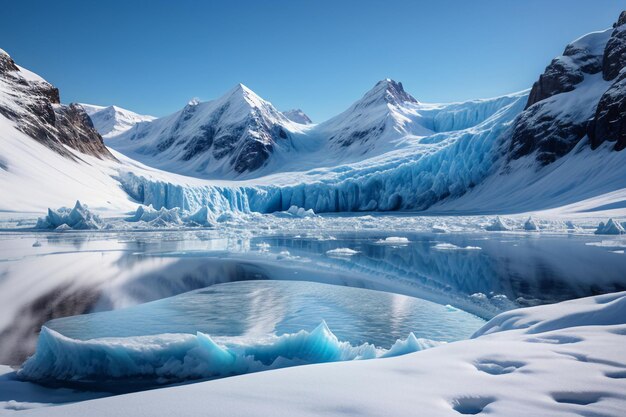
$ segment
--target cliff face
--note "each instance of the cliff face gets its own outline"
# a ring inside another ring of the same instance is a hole
[[[70,158],[74,158],[73,154],[67,150],[66,146],[81,152],[101,158],[115,159],[104,145],[102,138],[94,128],[88,116],[80,106],[73,104],[67,106],[60,104],[59,90],[35,74],[18,66],[6,52],[0,50],[0,115],[14,122],[17,129],[56,152]]]
[[[626,64],[626,12],[622,12],[618,20],[611,29],[586,35],[568,45],[562,55],[553,60],[533,86],[525,109],[516,120],[512,129],[509,145],[509,159],[516,159],[533,154],[541,165],[549,164],[571,151],[587,135],[593,150],[606,141],[616,142],[614,149],[618,151],[626,147],[626,75],[623,70]]]
[[[626,149],[626,70],[623,70],[626,66],[626,10],[620,15],[605,49],[603,60],[602,73],[604,80],[613,82],[600,99],[593,119],[589,125],[588,132],[592,148],[595,148],[605,141],[615,142],[614,149],[618,151]]]

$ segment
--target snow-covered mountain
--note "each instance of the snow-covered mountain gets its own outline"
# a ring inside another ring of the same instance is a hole
[[[71,158],[75,158],[68,148],[101,158],[114,158],[104,145],[102,139],[93,126],[89,118],[82,108],[76,104],[64,105],[60,104],[59,90],[37,75],[23,68],[19,67],[7,53],[0,49],[0,115],[12,123],[14,128],[25,134],[59,154]]]
[[[299,125],[289,120],[270,103],[262,99],[246,86],[239,84],[217,100],[206,102],[192,101],[180,111],[152,122],[137,125],[125,133],[110,140],[108,144],[115,149],[159,168],[196,176],[207,174],[219,175],[238,174],[258,169],[265,164],[277,147],[290,147],[295,133],[299,131]]]
[[[626,74],[620,72],[626,64],[626,15],[624,11],[613,28],[588,34],[567,45],[562,55],[554,59],[533,86],[525,110],[515,122],[509,146],[509,158],[514,160],[532,154],[543,165],[551,163],[570,152],[584,138],[588,138],[592,147],[596,148],[606,140],[616,142],[615,150],[626,148]]]
[[[80,104],[89,116],[92,121],[95,128],[105,139],[118,135],[128,130],[138,123],[153,121],[155,117],[148,115],[142,115],[114,105],[108,107],[82,103]]]
[[[322,124],[319,129],[333,146],[347,148],[359,148],[360,153],[366,153],[375,147],[378,141],[386,137],[413,134],[424,136],[433,133],[418,123],[413,123],[418,116],[418,101],[403,90],[402,83],[387,79],[379,82],[359,100],[348,109],[339,115]]]
[[[104,183],[123,191],[124,201],[115,196],[115,207],[126,207],[129,199],[158,208],[172,208],[269,212],[286,210],[292,205],[320,212],[386,210],[430,210],[464,212],[513,212],[547,209],[584,200],[600,201],[599,196],[610,196],[599,206],[624,207],[622,196],[626,191],[626,119],[626,12],[611,29],[588,34],[571,43],[548,67],[531,90],[489,99],[447,104],[421,103],[405,91],[401,83],[388,79],[382,80],[344,112],[323,123],[306,125],[294,122],[242,84],[215,100],[201,103],[194,101],[172,115],[138,124],[107,141],[121,162],[105,166],[95,163],[80,167]],[[32,154],[21,157],[27,136],[61,153],[70,145],[74,159],[85,159],[76,150],[101,157],[109,153],[100,140],[75,140],[77,127],[95,134],[81,107],[58,105],[58,92],[34,74],[21,70],[8,58],[3,59],[0,104],[6,123],[21,130],[21,136],[11,133],[17,142],[3,141],[2,158],[12,155],[13,161],[2,161],[5,166],[28,160],[33,167]],[[48,184],[60,165],[47,157],[40,158],[51,170],[40,180],[62,193],[68,191],[61,185]],[[60,116],[68,113],[85,115],[82,124]],[[48,106],[52,109],[54,121],[46,120]],[[42,133],[52,129],[54,141]],[[74,170],[79,168],[63,165],[63,169]],[[71,198],[85,200],[80,194]]]
[[[568,45],[561,56],[555,58],[533,86],[524,110],[514,121],[511,129],[502,136],[503,155],[500,161],[501,166],[481,184],[456,201],[442,201],[437,206],[463,211],[481,209],[515,211],[543,208],[575,203],[626,188],[626,154],[622,151],[626,145],[626,11],[622,13],[612,28],[583,36]],[[607,203],[611,207],[624,207],[624,202]]]
[[[217,100],[205,103],[191,102],[182,110],[172,115],[147,123],[140,124],[107,142],[109,146],[148,165],[174,172],[202,178],[219,179],[236,179],[258,178],[279,172],[302,171],[360,162],[389,152],[413,147],[423,138],[442,132],[449,132],[471,128],[483,122],[518,99],[517,94],[486,100],[477,100],[465,103],[439,104],[420,103],[405,91],[401,83],[388,79],[379,82],[360,99],[339,115],[318,125],[304,125],[290,120],[245,86],[238,86]]]
[[[282,114],[287,118],[292,121],[296,123],[307,125],[313,123],[311,119],[300,109],[290,109],[292,110],[283,111]]]

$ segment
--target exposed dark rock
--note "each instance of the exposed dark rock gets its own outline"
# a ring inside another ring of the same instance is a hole
[[[614,26],[614,30],[611,37],[607,43],[604,53],[602,66],[603,78],[608,81],[614,79],[619,74],[620,70],[626,66],[626,11],[622,11],[618,20]]]
[[[536,159],[542,166],[553,162],[560,157],[570,152],[585,134],[587,123],[574,123],[568,120],[563,120],[545,113],[544,106],[540,103],[523,112],[516,120],[512,130],[509,151],[509,157],[514,160],[536,152]]]
[[[576,85],[584,80],[584,74],[594,74],[602,71],[602,56],[599,51],[588,50],[587,45],[582,45],[575,43],[567,45],[562,56],[555,58],[546,68],[543,74],[540,75],[539,80],[534,83],[530,93],[526,107],[527,108],[540,101],[557,94],[566,92],[573,91]]]
[[[19,69],[11,57],[7,54],[0,51],[0,74],[6,74],[7,72],[14,71],[19,71]]]
[[[233,160],[232,165],[236,172],[241,173],[248,171],[253,171],[258,169],[264,165],[271,154],[273,149],[272,144],[266,144],[255,140],[245,142],[241,150],[241,151]]]
[[[616,142],[614,148],[617,152],[626,148],[626,71],[622,71],[616,80],[612,85],[602,96],[598,104],[595,116],[589,127],[588,132],[592,149],[596,148],[605,141]]]
[[[202,134],[191,139],[184,147],[185,151],[186,151],[182,158],[184,160],[189,160],[200,153],[205,152],[209,150],[213,144],[216,132],[215,127],[211,125],[205,125],[200,128]]]
[[[534,153],[540,165],[548,165],[569,152],[587,135],[592,148],[596,148],[605,141],[616,142],[614,149],[619,150],[626,148],[626,74],[622,70],[626,65],[626,12],[622,12],[612,32],[591,33],[567,46],[562,56],[555,58],[533,86],[525,110],[516,119],[510,131],[510,141],[508,147],[509,159],[517,159]],[[604,93],[604,84],[588,84],[583,101],[579,99],[568,101],[567,95],[575,99],[577,86],[591,75],[601,73],[604,80],[616,80]]]
[[[80,105],[71,104],[66,106],[60,104],[59,90],[43,80],[24,77],[19,68],[8,55],[0,52],[0,82],[8,86],[11,92],[7,95],[7,99],[0,107],[0,114],[16,123],[18,129],[49,148],[66,157],[74,158],[73,154],[67,150],[66,146],[81,152],[101,158],[115,159],[105,146],[101,137],[94,128],[91,120]]]

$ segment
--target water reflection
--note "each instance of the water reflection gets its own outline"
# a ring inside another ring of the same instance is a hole
[[[194,334],[198,331],[209,334],[213,339],[228,344],[236,341],[245,345],[273,335],[292,334],[302,330],[311,331],[324,320],[339,340],[347,341],[356,346],[367,342],[388,349],[398,340],[413,332],[417,337],[440,341],[452,341],[468,337],[474,330],[484,324],[483,320],[459,310],[452,311],[438,304],[402,295],[308,282],[280,281],[250,281],[218,285],[125,309],[58,319],[49,322],[47,326],[67,336],[83,340],[104,337],[123,337],[179,333]]]
[[[512,307],[545,303],[626,289],[626,256],[611,251],[626,242],[614,242],[608,246],[589,244],[599,241],[595,236],[576,236],[474,234],[463,235],[401,234],[364,231],[325,237],[273,236],[248,238],[221,236],[215,231],[188,232],[0,234],[0,307],[0,363],[18,364],[33,351],[37,333],[41,325],[51,318],[126,307],[221,283],[251,280],[295,280],[320,282],[352,287],[375,289],[419,297],[442,304],[450,304],[485,318]],[[403,304],[390,303],[386,321],[378,323],[376,318],[355,318],[367,322],[372,328],[381,329],[403,321]],[[381,245],[376,241],[390,236],[404,236],[411,242],[406,245]],[[327,250],[349,248],[359,252],[352,256],[338,259],[326,255]],[[475,246],[481,250],[442,250],[435,247],[440,243],[448,243],[460,248]],[[259,328],[266,326],[262,320],[265,303],[258,305]],[[36,240],[43,244],[39,247],[32,246]],[[485,297],[471,295],[481,292]]]

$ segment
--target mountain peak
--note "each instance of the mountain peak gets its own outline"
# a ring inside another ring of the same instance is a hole
[[[308,125],[313,123],[311,119],[300,109],[292,109],[281,112],[285,117],[291,121],[296,123]]]
[[[381,101],[381,100],[389,104],[414,103],[418,103],[418,101],[404,90],[402,83],[393,80],[389,78],[387,78],[376,83],[374,87],[366,93],[361,101],[363,104],[368,105]]]
[[[261,107],[267,102],[264,100],[252,90],[243,84],[239,83],[221,97],[218,101],[229,102],[238,101],[242,100],[252,107]]]

